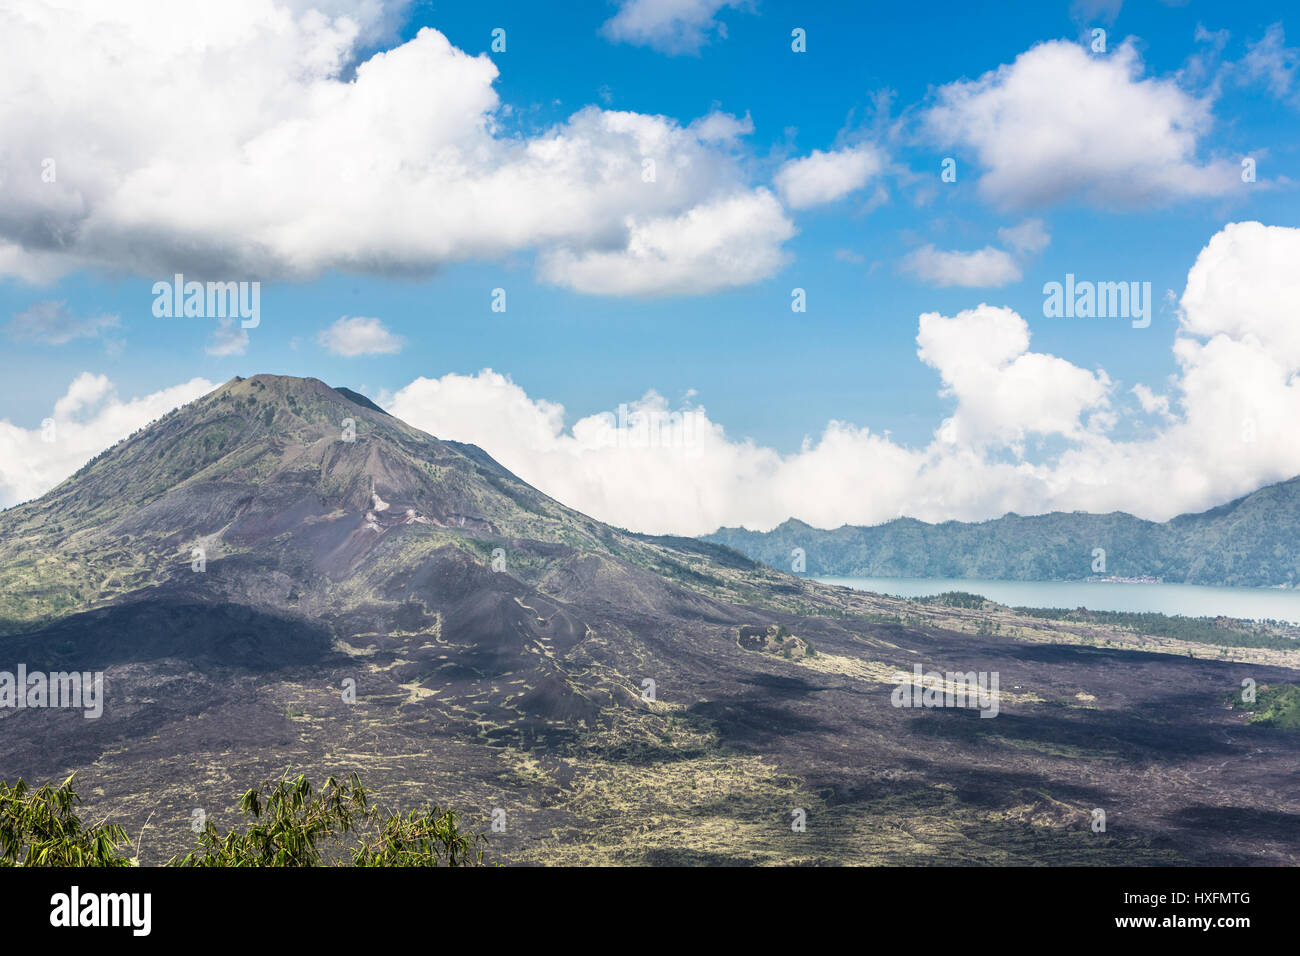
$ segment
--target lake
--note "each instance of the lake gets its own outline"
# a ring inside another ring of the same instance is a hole
[[[1300,590],[1205,586],[1162,583],[1072,582],[1042,582],[960,579],[818,577],[819,581],[878,593],[907,597],[932,595],[948,591],[964,591],[979,594],[998,603],[1013,606],[1073,609],[1082,606],[1093,610],[1147,612],[1196,617],[1223,615],[1242,619],[1271,619],[1300,624]]]

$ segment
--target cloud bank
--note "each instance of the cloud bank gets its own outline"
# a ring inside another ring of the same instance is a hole
[[[1053,510],[1128,511],[1154,520],[1209,507],[1300,473],[1300,444],[1293,439],[1300,414],[1300,273],[1300,230],[1247,222],[1228,225],[1206,245],[1188,274],[1173,351],[1180,371],[1169,383],[1140,384],[1120,395],[1104,369],[1083,369],[1063,358],[1033,351],[1028,323],[1010,309],[981,305],[952,316],[927,313],[918,321],[918,358],[934,369],[954,408],[925,447],[906,447],[867,427],[835,420],[791,455],[731,436],[700,407],[681,440],[650,444],[621,437],[613,410],[582,418],[566,430],[561,406],[532,397],[496,371],[419,379],[397,392],[388,406],[395,415],[437,435],[480,444],[509,468],[553,496],[602,520],[643,531],[700,534],[728,524],[767,529],[793,515],[820,527],[881,522],[905,513],[928,520],[981,520],[1011,511],[1028,514]],[[663,397],[651,392],[629,406],[629,415],[662,420],[672,412]],[[1128,418],[1140,437],[1114,438],[1119,419]],[[1034,454],[1039,446],[1062,448],[1051,455]]]
[[[582,417],[567,428],[561,405],[528,395],[505,375],[494,371],[416,379],[385,401],[391,413],[435,435],[479,445],[518,475],[564,503],[613,524],[648,532],[700,534],[728,524],[767,529],[793,515],[819,527],[877,523],[904,514],[928,520],[981,520],[1011,511],[1028,515],[1052,510],[1127,511],[1155,521],[1219,504],[1268,483],[1300,475],[1300,442],[1294,441],[1300,414],[1300,271],[1300,229],[1245,222],[1226,225],[1202,250],[1188,273],[1173,350],[1179,371],[1170,381],[1119,389],[1103,369],[1084,369],[1059,356],[1033,351],[1029,324],[1011,309],[983,304],[950,316],[930,312],[918,318],[917,355],[934,373],[953,408],[924,447],[909,447],[867,427],[836,419],[791,455],[731,435],[701,407],[675,409],[653,391],[626,406]],[[58,440],[45,443],[39,430],[0,421],[0,503],[9,504],[43,493],[103,448],[171,408],[214,387],[202,378],[130,401],[118,400],[107,377],[83,373],[52,410]],[[1128,419],[1135,437],[1114,437],[1121,419]]]
[[[513,471],[559,500],[605,521],[637,530],[699,535],[724,524],[768,528],[793,515],[821,527],[875,523],[905,514],[929,520],[980,520],[1012,511],[1028,514],[1052,510],[1127,511],[1155,520],[1216,505],[1264,484],[1300,475],[1300,444],[1293,439],[1300,414],[1300,275],[1300,230],[1245,221],[1225,226],[1202,250],[1188,274],[1173,351],[1180,372],[1168,383],[1138,383],[1121,394],[1103,369],[1084,369],[1061,357],[1033,351],[1029,323],[1010,309],[983,304],[951,316],[927,312],[918,321],[917,355],[936,375],[953,408],[924,447],[907,447],[872,429],[836,419],[791,455],[731,436],[701,408],[674,409],[654,391],[617,409],[583,417],[566,428],[563,407],[528,395],[505,375],[492,371],[418,379],[396,392],[387,404],[393,414],[438,436],[478,444]],[[40,495],[104,447],[172,407],[212,389],[202,378],[130,401],[119,400],[106,377],[83,373],[53,409],[58,441],[43,442],[41,432],[0,421],[0,504]],[[1114,438],[1119,419],[1131,418],[1142,438]],[[1055,445],[1061,450],[1047,456],[1035,451]]]

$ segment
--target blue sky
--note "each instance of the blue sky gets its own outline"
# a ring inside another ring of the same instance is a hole
[[[469,57],[487,56],[500,74],[480,84],[498,96],[490,115],[493,143],[541,141],[586,108],[656,117],[678,130],[714,113],[734,117],[748,129],[726,144],[700,146],[708,182],[641,219],[677,215],[731,189],[774,195],[794,235],[769,243],[782,259],[731,287],[709,288],[707,261],[683,290],[597,294],[547,272],[548,240],[492,238],[492,214],[462,227],[448,256],[384,246],[385,224],[403,216],[402,184],[369,187],[394,205],[374,210],[363,266],[339,267],[355,250],[344,238],[302,267],[252,267],[234,216],[218,209],[191,230],[169,221],[169,210],[196,203],[227,180],[201,163],[164,183],[189,192],[175,200],[157,186],[142,212],[123,183],[149,163],[150,142],[130,150],[113,141],[102,118],[77,123],[76,110],[95,103],[72,75],[49,79],[15,116],[31,139],[0,154],[11,184],[58,143],[85,144],[59,155],[59,192],[0,197],[0,235],[19,259],[0,280],[1,420],[30,433],[85,372],[109,380],[93,398],[127,403],[197,378],[214,383],[262,372],[315,376],[392,402],[413,381],[496,369],[532,401],[563,405],[565,426],[656,391],[670,407],[702,406],[734,446],[747,440],[779,459],[823,440],[829,421],[849,423],[917,452],[964,400],[942,367],[918,358],[918,319],[925,312],[952,318],[983,303],[1012,310],[1029,328],[1029,350],[1106,380],[1107,399],[1081,393],[1075,425],[980,421],[990,434],[972,446],[986,464],[1025,461],[1039,469],[1036,489],[992,476],[957,502],[899,500],[899,510],[937,518],[1071,505],[1159,511],[1146,492],[1077,493],[1082,472],[1065,474],[1054,457],[1091,429],[1115,444],[1153,439],[1176,423],[1197,429],[1174,343],[1189,334],[1178,303],[1198,255],[1228,223],[1296,224],[1298,26],[1275,4],[1126,2],[891,5],[699,2],[695,26],[654,24],[655,0],[628,0],[621,14],[650,25],[634,36],[607,25],[621,10],[612,4],[324,4],[324,17],[349,16],[362,27],[332,82],[341,86],[374,54],[418,47],[420,30],[431,27]],[[1203,111],[1174,154],[1161,159],[1130,145],[1168,118],[1117,108],[1117,120],[1094,122],[1067,70],[1075,60],[1053,53],[1063,113],[1084,117],[1066,130],[1080,168],[1054,178],[1047,159],[1015,159],[1019,134],[1032,154],[1038,130],[1005,118],[1023,107],[986,74],[1054,41],[1075,45],[1091,61],[1131,57],[1123,97],[1144,87],[1177,118]],[[188,266],[188,277],[261,280],[261,322],[241,347],[214,355],[214,318],[155,318],[151,286]],[[1069,274],[1101,281],[1150,281],[1156,299],[1150,328],[1135,329],[1123,318],[1044,318],[1043,285]],[[456,102],[472,80],[414,70],[389,81],[373,127],[329,131],[341,155],[356,138],[439,121],[439,102]],[[830,200],[802,206],[777,186],[782,168],[822,150],[875,155],[881,169]],[[165,135],[169,175],[195,155],[219,155],[223,130],[205,120],[204,92],[233,82],[214,59],[209,81]],[[949,285],[909,264],[917,250],[966,254],[988,247],[1014,277]],[[401,348],[382,354],[338,355],[319,342],[320,333],[345,316],[374,319]],[[1286,474],[1292,461],[1269,459],[1244,473],[1191,482],[1176,502],[1192,507]],[[31,14],[25,23],[56,58],[101,41],[102,31],[60,31]],[[116,317],[71,340],[28,331],[41,304],[73,322]],[[619,243],[626,216],[609,208],[599,238],[568,239],[579,258]],[[275,102],[275,68],[258,68],[246,80],[266,87],[233,101],[240,110]],[[578,505],[607,511],[612,493],[589,490],[602,479],[586,474],[552,491],[594,495]],[[1035,222],[1045,238],[1031,251],[1015,251],[999,230]],[[29,237],[67,214],[58,253]],[[1246,156],[1256,159],[1258,181],[1248,186],[1223,180]],[[1140,408],[1139,383],[1171,402],[1169,415]],[[784,499],[751,508],[757,525],[800,503]],[[825,516],[825,524],[882,517],[848,505]],[[278,169],[264,202],[278,202],[295,171]],[[60,122],[41,120],[41,95],[68,107]],[[724,509],[704,513],[682,527],[747,517]],[[986,138],[978,112],[985,101],[1003,117]],[[943,130],[935,109],[967,84]],[[240,1],[228,16],[266,17],[261,3]],[[502,201],[530,206],[545,189],[521,189]],[[92,183],[77,182],[92,162],[115,168]],[[120,89],[148,89],[154,73],[143,69]],[[311,206],[340,205],[338,189],[323,188]],[[944,157],[957,159],[957,182],[939,181]],[[490,310],[493,288],[507,289],[507,311]],[[807,52],[791,51],[791,29],[806,30]],[[791,312],[793,288],[806,290],[807,312]],[[302,212],[304,243],[317,242],[310,214]],[[490,50],[495,28],[506,30],[506,51]],[[1106,51],[1092,51],[1093,29],[1106,30]],[[1020,190],[1018,169],[1047,185]],[[119,79],[108,66],[96,82],[111,88]],[[190,32],[216,31],[212,22],[196,18]],[[292,2],[291,15],[305,17],[312,3]],[[775,480],[770,462],[754,465],[764,480]],[[300,261],[287,239],[279,261]],[[193,272],[202,261],[218,263],[211,276]],[[1132,461],[1140,448],[1107,452]],[[393,228],[419,233],[419,219]]]

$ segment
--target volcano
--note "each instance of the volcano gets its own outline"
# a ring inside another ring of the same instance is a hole
[[[1290,783],[1300,758],[1297,734],[1251,725],[1222,699],[1242,683],[1300,680],[1300,651],[1163,641],[1109,626],[1046,620],[984,602],[907,601],[851,591],[780,573],[718,543],[638,534],[606,525],[544,495],[475,446],[436,438],[400,422],[360,394],[313,379],[260,375],[233,380],[115,445],[43,497],[0,513],[0,668],[104,673],[103,716],[55,707],[0,711],[0,777],[45,780],[81,773],[91,814],[110,815],[141,835],[141,860],[156,863],[189,846],[194,811],[233,825],[235,794],[285,769],[320,776],[356,771],[393,805],[442,804],[489,833],[491,859],[521,863],[1300,863],[1300,801]],[[913,670],[998,673],[1003,691],[995,720],[968,708],[895,708],[890,692]],[[1104,833],[1089,826],[1100,807],[1111,823]]]

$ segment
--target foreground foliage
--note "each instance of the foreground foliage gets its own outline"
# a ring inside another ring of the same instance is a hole
[[[0,866],[64,866],[93,867],[130,865],[130,860],[117,854],[118,849],[129,842],[125,831],[120,825],[105,823],[86,827],[75,811],[81,800],[73,787],[71,775],[59,788],[49,784],[34,790],[21,778],[12,786],[0,781]]]
[[[193,850],[169,861],[168,865],[191,867],[282,867],[336,865],[371,866],[480,866],[486,841],[482,834],[461,832],[456,812],[435,807],[430,810],[393,813],[374,806],[355,772],[344,783],[331,776],[318,792],[304,775],[268,782],[247,791],[240,800],[239,811],[250,821],[246,828],[223,833],[208,819]],[[49,783],[34,791],[22,778],[13,785],[0,782],[0,866],[129,866],[138,861],[118,852],[130,842],[123,827],[106,822],[87,827],[76,813],[80,798],[70,777],[57,787]]]

